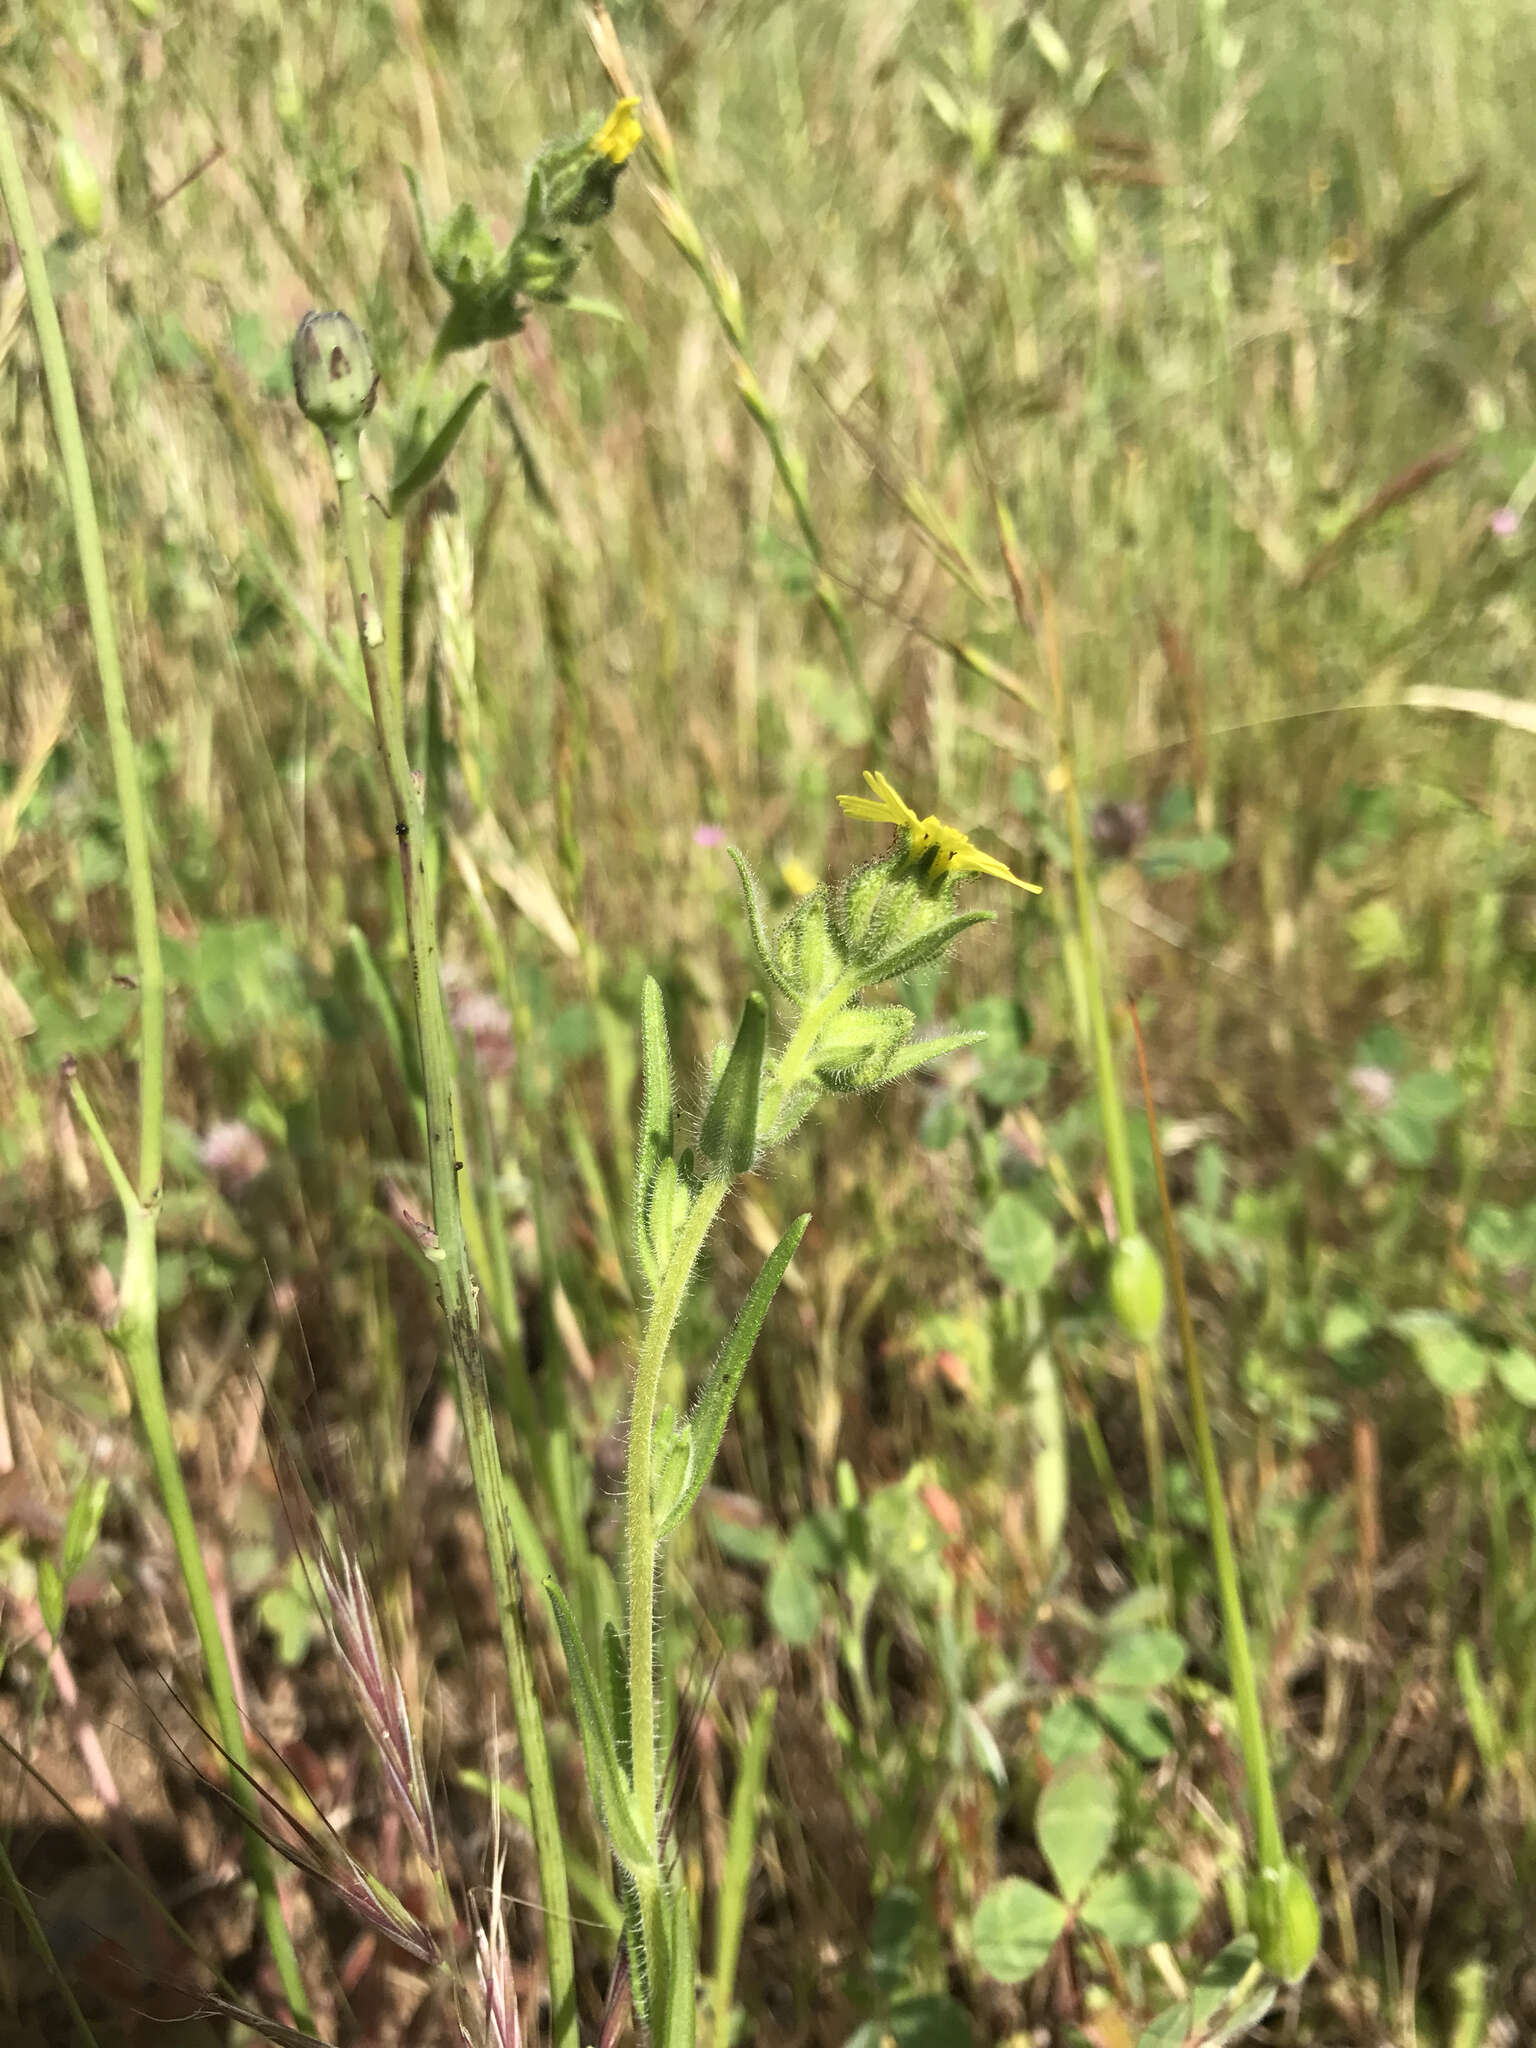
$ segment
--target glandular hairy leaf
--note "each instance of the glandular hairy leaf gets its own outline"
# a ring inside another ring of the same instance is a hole
[[[734,1176],[750,1171],[758,1147],[757,1123],[767,1032],[767,1004],[760,992],[752,991],[746,999],[736,1037],[700,1128],[700,1146],[720,1172]]]
[[[640,1821],[632,1787],[620,1764],[616,1740],[606,1706],[572,1612],[558,1586],[551,1579],[546,1584],[564,1649],[586,1764],[589,1789],[616,1856],[630,1873],[653,1874],[657,1864]]]
[[[802,1215],[792,1222],[765,1263],[738,1314],[735,1325],[706,1378],[689,1421],[689,1460],[685,1484],[667,1516],[657,1515],[658,1538],[665,1537],[685,1519],[707,1479],[722,1438],[743,1375],[770,1304],[810,1221],[809,1215]]]

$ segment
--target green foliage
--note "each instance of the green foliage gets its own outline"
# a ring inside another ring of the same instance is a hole
[[[632,1654],[660,1672],[651,1746],[661,1773],[677,1673],[720,1644],[711,1733],[725,1783],[754,1688],[792,1671],[766,1766],[778,1852],[751,1881],[742,2031],[820,2026],[872,2042],[1010,2039],[1047,2016],[1057,1981],[1023,1996],[986,1982],[991,1943],[1070,1942],[1085,2026],[1153,2048],[1255,2026],[1275,1990],[1241,1918],[1243,1804],[1230,1785],[1231,1673],[1217,1636],[1209,1518],[1144,1246],[1152,1194],[1122,997],[1133,992],[1146,1036],[1284,1820],[1292,1838],[1327,1815],[1329,1967],[1286,2019],[1299,2043],[1414,2034],[1427,2044],[1505,2024],[1521,1929],[1500,1873],[1535,1809],[1528,583],[1535,433],[1520,204],[1531,23],[1506,0],[1486,12],[745,11],[725,43],[675,42],[660,15],[614,10],[628,70],[659,82],[643,182],[580,128],[599,79],[582,23],[547,8],[519,21],[517,65],[484,61],[496,24],[462,0],[421,12],[262,12],[242,3],[215,37],[151,4],[23,15],[5,67],[86,419],[120,609],[166,969],[170,1108],[157,1232],[173,1436],[200,1526],[223,1526],[234,1389],[248,1355],[302,1459],[344,1439],[370,1552],[410,1573],[400,1611],[482,1762],[484,1692],[465,1695],[476,1569],[445,1573],[441,1538],[458,1471],[418,1486],[426,1448],[403,1431],[452,1368],[418,1298],[439,1277],[396,825],[313,461],[284,436],[279,307],[348,304],[383,370],[362,494],[453,1017],[454,1149],[515,1532],[534,1584],[552,1559],[612,1737],[595,1775],[633,1791]],[[160,1541],[102,1331],[125,1264],[104,1167],[56,1077],[65,1058],[130,1172],[145,987],[124,902],[126,867],[59,467],[24,311],[4,355],[5,534],[0,535],[0,1321],[8,1423],[56,1524],[4,1540],[6,1590],[36,1598],[86,1691]],[[1014,921],[841,834],[829,796],[874,763],[1003,847],[1048,892]],[[643,1499],[659,1572],[679,1550],[642,1644],[616,1627],[630,1593],[608,1457],[669,1273],[679,1301],[657,1355]],[[1196,1927],[1113,1958],[1045,1845],[1056,1801],[1095,1771],[1113,1793],[1115,1833],[1085,1883],[1118,1927],[1180,1924],[1197,1872],[1209,1896]],[[303,1656],[307,1602],[267,1540],[231,1584],[257,1724],[276,1661]],[[761,1044],[735,1065],[743,949],[704,822],[729,827],[761,864],[744,875]],[[656,2025],[685,2026],[679,1881],[656,1919]],[[1452,1785],[1456,1883],[1423,1889],[1423,1784]],[[558,1819],[612,1926],[606,1850],[568,1769]],[[53,1446],[108,1442],[114,1539],[85,1545],[82,1465]],[[1126,1172],[1108,1159],[1085,944],[1125,1112]],[[575,1759],[552,1622],[531,1618],[538,1707]],[[867,1968],[810,1872],[879,1899]],[[241,1120],[265,1168],[221,1174],[209,1135]],[[421,169],[415,234],[399,187],[402,107]],[[1038,1776],[1042,1862],[1014,1860]],[[1027,604],[1015,614],[997,532],[1013,533]],[[1169,1440],[1161,1529],[1146,1414]],[[585,1975],[609,1962],[608,1934],[577,1927]],[[1089,851],[1075,848],[1063,765],[1082,794]],[[333,1679],[317,1660],[300,1704],[318,1718]],[[36,1653],[17,1648],[6,1673],[24,1706]],[[201,169],[197,135],[245,139]],[[1276,1969],[1308,1946],[1266,1926]]]

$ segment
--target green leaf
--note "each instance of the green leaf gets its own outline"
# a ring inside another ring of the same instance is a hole
[[[1056,1701],[1045,1716],[1039,1731],[1039,1744],[1042,1755],[1052,1764],[1060,1764],[1072,1758],[1097,1754],[1102,1745],[1103,1731],[1085,1699],[1073,1696]]]
[[[674,1140],[673,1074],[662,990],[654,977],[647,976],[642,990],[641,1033],[643,1087],[637,1165],[643,1160],[648,1184],[661,1159],[672,1157]]]
[[[95,1547],[109,1493],[109,1482],[104,1475],[90,1475],[81,1483],[71,1504],[65,1528],[62,1549],[62,1576],[66,1585],[73,1580]]]
[[[844,960],[833,934],[826,892],[819,888],[796,904],[781,924],[772,943],[780,972],[776,977],[793,989],[796,1004],[807,1005],[830,992],[844,971]]]
[[[438,429],[424,445],[415,439],[397,454],[395,472],[390,489],[390,515],[397,518],[406,504],[434,481],[447,462],[478,404],[490,387],[485,380],[477,380],[461,397]]]
[[[673,1509],[658,1524],[658,1538],[668,1536],[688,1514],[706,1482],[725,1430],[739,1386],[770,1304],[811,1219],[808,1213],[792,1221],[756,1278],[726,1342],[706,1378],[689,1419],[690,1445],[686,1479]]]
[[[1100,1687],[1115,1686],[1149,1691],[1168,1683],[1180,1673],[1185,1663],[1186,1649],[1180,1637],[1167,1629],[1147,1629],[1119,1635],[1109,1644],[1094,1673],[1093,1684]]]
[[[620,1765],[615,1737],[606,1707],[572,1613],[558,1585],[551,1579],[546,1584],[564,1649],[593,1801],[616,1855],[630,1872],[653,1873],[657,1865],[640,1821],[631,1786]]]
[[[753,990],[746,999],[736,1037],[701,1126],[700,1146],[721,1172],[734,1176],[748,1172],[756,1155],[758,1111],[768,1022],[767,1003],[760,992]]]
[[[1120,1747],[1143,1763],[1156,1763],[1173,1749],[1176,1738],[1166,1710],[1153,1699],[1133,1694],[1102,1693],[1094,1696],[1091,1708],[1104,1729]]]
[[[815,1637],[820,1623],[822,1608],[820,1592],[814,1578],[797,1557],[786,1551],[771,1571],[765,1588],[764,1603],[769,1622],[782,1639],[791,1646],[804,1646]]]
[[[1039,1292],[1049,1281],[1056,1263],[1057,1245],[1051,1226],[1033,1203],[1017,1191],[1006,1191],[995,1200],[983,1221],[981,1237],[984,1256],[993,1273],[1008,1287],[1027,1293]]]
[[[36,1597],[43,1621],[51,1641],[57,1642],[62,1632],[65,1608],[65,1588],[57,1565],[51,1556],[44,1555],[38,1559],[36,1575]]]
[[[1180,838],[1156,838],[1147,840],[1137,855],[1138,864],[1149,879],[1170,878],[1189,873],[1214,874],[1224,869],[1230,862],[1232,851],[1230,842],[1219,832]]]
[[[900,1987],[910,1970],[915,1939],[927,1916],[920,1896],[909,1887],[897,1885],[892,1887],[881,1896],[875,1907],[869,1943],[871,1967],[879,1988],[888,1995]]]
[[[734,846],[727,849],[741,882],[750,934],[760,962],[765,972],[788,1000],[799,1007],[800,999],[794,987],[780,970],[764,926],[755,879],[743,854]]]
[[[603,1657],[608,1699],[617,1757],[626,1782],[632,1780],[632,1741],[628,1671],[622,1636],[616,1624],[610,1619],[604,1623],[602,1639]]]
[[[995,912],[975,910],[950,917],[913,939],[895,947],[863,971],[863,986],[872,988],[884,982],[898,979],[934,961],[966,931],[979,924],[995,921]]]
[[[958,2002],[943,1994],[919,1994],[899,2000],[882,2016],[868,2021],[850,2036],[844,2048],[974,2048],[974,2037],[968,2013]]]
[[[1162,2012],[1137,2037],[1136,2048],[1183,2048],[1194,2030],[1193,2001],[1186,1999]]]
[[[1226,1945],[1206,1967],[1193,1989],[1193,2024],[1204,2029],[1220,2009],[1237,1998],[1257,1961],[1257,1942],[1252,1934],[1245,1934]]]
[[[1135,1947],[1178,1940],[1198,1918],[1202,1902],[1198,1886],[1187,1872],[1170,1863],[1147,1859],[1110,1873],[1094,1885],[1080,1907],[1080,1918],[1114,1944]]]
[[[1446,1396],[1466,1395],[1480,1390],[1490,1370],[1490,1355],[1450,1315],[1434,1310],[1414,1310],[1401,1313],[1391,1319],[1391,1329],[1410,1346],[1426,1376]]]
[[[1006,1109],[1033,1098],[1045,1086],[1050,1074],[1049,1063],[1039,1055],[1015,1053],[984,1065],[976,1081],[976,1094],[993,1108]]]
[[[1068,1912],[1059,1899],[1024,1879],[1010,1877],[993,1886],[980,1900],[972,1923],[972,1939],[978,1963],[987,1974],[1002,1983],[1019,1983],[1033,1976],[1043,1964],[1067,1923]]]
[[[655,2035],[657,2048],[694,2048],[696,2019],[696,1992],[689,1896],[685,1885],[677,1881],[668,1903],[668,1947],[665,2006]]]
[[[936,1060],[980,1042],[982,1034],[968,1031],[959,1031],[913,1041],[896,1051],[885,1067],[884,1080],[889,1083]]]
[[[652,1462],[652,1511],[654,1524],[660,1535],[675,1526],[681,1515],[676,1513],[689,1477],[692,1447],[692,1432],[687,1420],[678,1421],[669,1404],[663,1410],[654,1427]]]
[[[906,1039],[916,1020],[910,1010],[900,1006],[855,1002],[830,1019],[818,1037],[812,1056],[818,1076],[826,1086],[839,1092],[859,1092],[879,1085],[885,1078],[893,1055]]]
[[[1516,1401],[1529,1408],[1536,1408],[1536,1356],[1522,1347],[1512,1347],[1494,1355],[1493,1362],[1494,1372],[1505,1389]]]
[[[1113,1843],[1117,1818],[1113,1780],[1089,1762],[1079,1762],[1058,1772],[1042,1792],[1035,1816],[1036,1837],[1064,1900],[1074,1905],[1087,1889]]]

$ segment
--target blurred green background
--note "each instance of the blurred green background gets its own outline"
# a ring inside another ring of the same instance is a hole
[[[492,387],[406,537],[411,700],[440,864],[450,1003],[466,1054],[468,1173],[510,1249],[534,1375],[561,1375],[592,1475],[591,1540],[612,1554],[613,1493],[639,1282],[626,1253],[633,1048],[641,976],[663,981],[681,1069],[727,1031],[754,970],[726,841],[784,906],[878,849],[832,800],[874,766],[1045,888],[910,988],[916,1010],[992,1036],[921,1081],[821,1112],[714,1249],[714,1280],[690,1312],[683,1354],[697,1367],[719,1342],[752,1249],[814,1210],[791,1290],[770,1318],[704,1514],[674,1563],[675,1677],[710,1692],[678,1837],[705,1901],[706,1954],[724,1813],[755,1698],[779,1689],[737,1999],[741,2040],[1128,2043],[1229,1936],[1243,1809],[1198,1485],[1171,1369],[1156,1382],[1169,1453],[1167,1571],[1159,1575],[1131,1349],[1105,1309],[1107,1195],[1062,806],[1064,750],[1089,808],[1102,947],[1146,1229],[1156,1233],[1124,997],[1134,996],[1160,1109],[1289,1832],[1325,1904],[1323,1952],[1259,2039],[1491,2048],[1536,2038],[1536,1357],[1531,982],[1536,971],[1529,602],[1536,493],[1530,85],[1536,16],[1518,0],[707,0],[583,10],[475,0],[36,0],[0,25],[0,62],[62,307],[115,581],[153,837],[172,1002],[162,1340],[193,1494],[229,1597],[253,1714],[367,1861],[380,1806],[294,1552],[265,1443],[332,1501],[391,1588],[466,1884],[487,1883],[485,1806],[458,1783],[490,1755],[516,1780],[462,1461],[413,1219],[426,1211],[392,823],[373,752],[323,453],[291,398],[287,343],[299,316],[343,306],[365,326],[398,403],[444,308],[403,175],[414,167],[431,212],[471,201],[503,238],[530,158],[605,111],[628,65],[649,137],[565,307],[545,309],[471,368]],[[120,1246],[110,1190],[66,1110],[58,1067],[79,1059],[110,1129],[131,1129],[131,947],[115,809],[71,532],[19,271],[0,277],[0,1726],[57,1784],[80,1792],[78,1753],[27,1622],[41,1560],[88,1474],[111,1480],[92,1568],[74,1586],[63,1642],[129,1817],[188,1871],[218,1855],[208,1810],[157,1727],[186,1627],[105,1331]],[[1050,1766],[1094,1747],[1118,1786],[1114,1868],[1172,1859],[1199,1883],[1176,1955],[1145,1932],[1119,1952],[1085,1932],[1009,1982],[976,1906],[998,1878],[1045,1879],[1030,1816]],[[334,2000],[335,2039],[390,2038],[411,2003],[381,1965]],[[35,1789],[6,1792],[22,1872],[45,1894],[71,1859]],[[586,1820],[561,1664],[541,1621],[541,1677],[577,1842]],[[1133,1685],[1094,1678],[1126,1631],[1178,1636],[1175,1668],[1132,1660]],[[350,1939],[321,1914],[306,1928],[315,1970],[339,1966]],[[594,2033],[611,1936],[581,1930]],[[994,519],[995,492],[1027,570],[1021,622]],[[514,1936],[537,1992],[537,1915]]]

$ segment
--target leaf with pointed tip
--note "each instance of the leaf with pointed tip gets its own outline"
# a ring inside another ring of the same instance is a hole
[[[655,1526],[665,1529],[684,1491],[691,1467],[691,1427],[687,1420],[676,1422],[669,1406],[657,1424],[654,1438],[652,1468],[652,1510]]]
[[[736,867],[742,886],[746,912],[753,944],[764,970],[785,997],[798,1006],[799,998],[778,967],[765,930],[758,898],[756,883],[745,857],[738,848],[730,847],[727,852]]]
[[[674,1507],[658,1527],[659,1539],[674,1531],[690,1511],[706,1481],[724,1433],[744,1371],[774,1295],[811,1219],[807,1213],[793,1220],[761,1270],[739,1312],[734,1327],[706,1379],[690,1417],[691,1436],[687,1479]]]
[[[756,1155],[758,1111],[767,1032],[767,1003],[760,991],[748,993],[734,1043],[707,1110],[699,1134],[700,1145],[719,1171],[733,1176],[748,1172]]]
[[[890,1060],[884,1078],[887,1083],[935,1060],[984,1041],[987,1033],[980,1031],[961,1031],[915,1041],[897,1051]]]
[[[588,1781],[596,1807],[618,1860],[630,1871],[655,1872],[656,1862],[641,1825],[631,1786],[620,1765],[613,1728],[578,1629],[565,1597],[552,1579],[546,1584],[563,1644],[586,1762]]]
[[[476,380],[461,397],[436,431],[424,445],[414,441],[400,452],[389,492],[391,517],[397,517],[407,503],[429,486],[443,469],[481,399],[490,388],[486,380]]]
[[[607,1620],[603,1629],[603,1651],[616,1753],[626,1781],[632,1776],[632,1744],[628,1672],[622,1637],[614,1621]]]
[[[886,981],[898,979],[935,960],[967,930],[978,924],[995,922],[995,913],[984,910],[976,910],[955,915],[908,942],[895,947],[863,972],[864,987],[874,987]]]
[[[672,1159],[674,1139],[673,1076],[664,1004],[659,984],[648,975],[643,988],[641,1012],[642,1098],[640,1125],[635,1156],[634,1215],[637,1244],[643,1264],[651,1247],[647,1241],[647,1213],[657,1173],[663,1161]]]
[[[689,1902],[686,1888],[679,1883],[668,1901],[668,1948],[665,2003],[659,2015],[660,2024],[657,2035],[657,2048],[695,2048],[696,2008],[695,1975]]]

